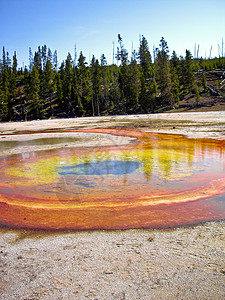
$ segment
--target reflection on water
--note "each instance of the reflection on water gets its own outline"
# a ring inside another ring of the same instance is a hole
[[[129,174],[135,171],[141,164],[140,162],[132,161],[125,161],[119,160],[121,161],[101,160],[103,161],[91,162],[87,162],[82,164],[78,164],[74,166],[63,166],[59,168],[58,174],[62,176],[65,175],[89,175],[87,176],[94,175],[118,175]]]
[[[50,228],[74,228],[80,229],[89,228],[128,228],[169,226],[197,222],[205,220],[225,218],[225,154],[223,141],[189,139],[179,136],[146,133],[137,131],[117,131],[103,130],[103,132],[124,135],[138,138],[139,142],[135,145],[111,147],[102,147],[79,150],[74,149],[60,150],[40,154],[34,153],[28,153],[2,159],[0,163],[0,212],[7,214],[1,203],[7,203],[13,207],[10,216],[4,217],[1,222],[8,224],[15,224],[14,205],[20,206],[30,214],[35,215],[28,225],[28,218],[20,221],[24,226]],[[49,140],[45,138],[37,142],[62,143],[62,138]],[[46,210],[51,220],[46,220]],[[85,213],[85,219],[80,217]],[[38,218],[39,225],[35,225]]]

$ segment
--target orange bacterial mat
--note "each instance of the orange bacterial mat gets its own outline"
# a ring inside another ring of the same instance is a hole
[[[118,145],[111,147],[93,147],[80,149],[76,148],[67,148],[51,151],[28,152],[18,155],[4,157],[0,159],[0,223],[3,225],[30,228],[87,230],[94,229],[158,228],[192,224],[210,220],[220,220],[225,218],[225,140],[191,139],[178,135],[159,134],[147,132],[142,130],[98,129],[94,130],[83,130],[83,132],[101,133],[136,138],[129,145],[121,146],[118,138]]]

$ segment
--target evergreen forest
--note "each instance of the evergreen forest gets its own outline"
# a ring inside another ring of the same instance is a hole
[[[57,51],[52,52],[46,45],[40,47],[33,53],[29,47],[29,65],[24,68],[18,68],[16,52],[15,51],[12,60],[5,48],[2,49],[2,58],[0,62],[0,121],[16,121],[52,118],[59,118],[129,114],[152,113],[161,111],[165,108],[175,109],[179,107],[179,102],[188,95],[194,98],[197,106],[205,92],[215,96],[221,96],[225,99],[224,88],[218,85],[224,81],[225,58],[221,57],[211,59],[193,58],[190,51],[186,50],[185,55],[178,57],[174,50],[169,56],[169,48],[165,39],[161,38],[158,48],[155,49],[153,59],[150,53],[148,42],[144,36],[140,37],[139,49],[129,54],[123,43],[122,37],[118,33],[118,46],[114,57],[115,63],[109,65],[104,54],[98,59],[93,55],[89,64],[81,51],[74,60],[69,52],[64,62],[59,65],[57,57]],[[210,72],[218,77],[217,86],[211,86],[207,81],[206,72]]]

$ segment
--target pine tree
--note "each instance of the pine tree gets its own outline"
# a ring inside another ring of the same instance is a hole
[[[148,93],[146,86],[146,83],[145,78],[143,73],[141,73],[140,78],[140,88],[139,103],[142,109],[145,113],[148,113],[149,104]]]
[[[52,65],[52,52],[50,48],[48,48],[47,60],[49,60]]]
[[[199,103],[200,97],[199,90],[197,86],[195,89],[195,102],[198,103]]]
[[[55,90],[54,74],[50,60],[47,60],[46,64],[43,71],[42,81],[42,99],[45,99],[43,100],[47,101],[49,100],[51,112],[51,115],[53,115],[53,109],[52,105],[53,93]]]
[[[82,100],[80,94],[79,77],[79,70],[77,66],[75,66],[74,69],[74,74],[73,91],[75,103],[75,110],[76,116],[81,117],[79,116],[84,116],[86,112],[84,109],[82,102]]]
[[[0,88],[0,120],[3,121],[9,121],[8,114],[8,96],[6,92]]]
[[[63,103],[65,111],[70,115],[71,114],[72,106],[72,102],[71,104],[72,98],[72,83],[73,75],[72,62],[72,58],[70,53],[68,53],[67,58],[65,62],[65,68],[63,74],[62,81],[63,79]]]
[[[7,56],[6,60],[7,68],[10,69],[11,67],[11,60],[9,54],[9,52],[7,52]]]
[[[108,111],[119,114],[119,101],[121,97],[120,91],[119,80],[119,72],[118,68],[114,63],[112,66],[108,66],[107,69],[108,72],[107,75],[109,90],[109,110],[107,106],[107,113]]]
[[[16,80],[16,76],[12,69],[10,69],[9,72],[9,85],[10,101],[12,102],[16,97],[17,95]],[[13,105],[12,103],[11,103],[11,110]]]
[[[154,77],[153,67],[152,64],[152,60],[148,45],[148,43],[145,37],[142,34],[142,40],[140,41],[139,54],[138,56],[141,68],[141,70],[144,76],[145,80],[146,80],[150,79]]]
[[[178,104],[180,100],[179,96],[180,94],[180,87],[179,80],[176,67],[171,67],[171,107],[174,108],[175,103]]]
[[[47,47],[45,44],[43,47],[42,45],[41,56],[42,56],[43,68],[45,67],[47,60]]]
[[[60,73],[56,73],[55,75],[56,83],[56,92],[58,104],[60,108],[62,108],[63,98],[63,91],[62,82],[61,78]]]
[[[132,59],[128,69],[128,89],[127,94],[126,111],[136,113],[138,109],[139,104],[140,86],[140,73],[136,59]]]
[[[193,62],[191,52],[188,50],[186,50],[186,54],[184,64],[184,85],[187,90],[188,88],[188,93],[189,91],[190,93],[194,86],[195,80],[193,68]]]
[[[171,57],[170,62],[170,66],[172,70],[173,68],[178,76],[178,80],[181,75],[181,64],[180,60],[177,55],[175,51],[173,51]]]
[[[30,78],[30,74],[26,66],[25,65],[24,73],[23,71],[24,79],[24,86],[23,88],[25,99],[23,103],[23,108],[22,106],[23,114],[23,118],[26,122],[27,120],[27,119],[29,111],[29,103],[28,99],[29,95],[29,90]]]
[[[141,89],[139,102],[142,108],[146,113],[150,111],[148,110],[154,111],[155,107],[155,95],[157,88],[154,71],[153,68],[151,56],[146,38],[142,35],[142,39],[140,41],[139,52],[138,59],[139,57],[141,76]]]
[[[57,52],[55,49],[53,56],[53,69],[56,71],[58,71],[58,63]]]
[[[207,90],[207,84],[206,77],[205,73],[203,73],[202,80],[203,91],[206,92]]]
[[[13,68],[13,73],[15,76],[16,78],[17,76],[17,69],[18,63],[17,62],[16,51],[14,51],[13,61],[13,65],[12,70]]]
[[[89,68],[86,66],[85,57],[84,57],[82,52],[80,52],[80,55],[78,59],[78,72],[77,76],[78,80],[78,104],[80,108],[83,107],[82,115],[86,114],[88,115],[92,115],[92,108],[91,101],[92,97],[91,86],[91,77]]]
[[[39,73],[37,69],[33,66],[32,70],[30,74],[28,73],[25,74],[25,80],[26,86],[25,91],[28,102],[27,111],[31,116],[33,118],[42,118],[42,102],[39,96],[40,86],[40,82]]]
[[[128,60],[128,53],[126,49],[125,49],[123,44],[122,42],[122,38],[120,34],[118,34],[118,42],[120,47],[118,48],[117,49],[117,54],[116,56],[118,61],[121,61],[121,65],[126,64],[127,64]]]
[[[159,86],[160,94],[163,101],[168,101],[170,97],[170,67],[169,56],[168,54],[169,50],[166,42],[163,37],[162,37],[160,41],[160,46],[159,44],[160,49],[157,50],[156,67],[156,71],[157,79]]]
[[[2,61],[2,69],[5,70],[7,66],[6,56],[5,51],[5,47],[3,46]]]
[[[0,116],[1,120],[6,121],[8,121],[10,118],[9,104],[10,100],[9,85],[9,74],[7,69],[3,69],[1,76],[1,83],[0,87],[1,91],[0,106]],[[4,62],[3,64],[3,68],[4,68]]]
[[[10,90],[10,77],[11,69],[9,65],[9,55],[5,53],[5,49],[3,46],[2,59],[2,67],[0,81],[1,98],[0,101],[0,118],[5,121],[7,121],[11,119],[12,113],[12,106]]]
[[[125,113],[126,111],[126,105],[127,99],[129,96],[129,81],[128,76],[129,78],[128,69],[128,53],[124,46],[122,42],[122,38],[120,34],[118,34],[118,42],[120,47],[118,48],[117,55],[117,60],[121,62],[121,64],[119,70],[119,81],[120,91],[121,97],[119,105],[119,112],[121,113]]]
[[[110,94],[110,82],[109,73],[110,67],[107,66],[107,62],[106,58],[104,54],[102,54],[100,60],[100,67],[102,88],[100,88],[100,97],[102,106],[102,110],[108,113],[109,110],[112,105],[111,106],[109,102]],[[115,87],[114,77],[112,73],[112,91],[113,95],[114,93],[114,85]],[[111,67],[111,72],[112,72],[112,68]]]
[[[41,49],[39,45],[38,49],[37,53],[36,51],[34,57],[34,61],[33,63],[36,69],[38,70],[40,76],[42,72],[42,58]]]
[[[33,66],[34,60],[33,59],[33,55],[31,47],[29,47],[29,70],[31,73]]]
[[[95,112],[97,108],[97,113],[99,117],[100,115],[100,102],[99,104],[100,97],[101,85],[101,81],[102,81],[99,61],[95,59],[94,55],[91,62],[91,68],[92,74],[91,78],[92,84],[92,106],[93,116],[95,116]]]

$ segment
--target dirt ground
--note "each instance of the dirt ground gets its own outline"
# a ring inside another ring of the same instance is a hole
[[[210,222],[193,226],[158,230],[144,229],[117,231],[50,232],[15,229],[0,227],[0,299],[97,299],[221,299],[225,299],[225,220]],[[47,131],[57,137],[59,133],[51,133],[48,131],[89,128],[102,128],[118,126],[123,127],[141,127],[146,131],[184,134],[190,137],[206,137],[220,139],[225,139],[225,112],[216,112],[162,114],[130,116],[120,116],[37,121],[9,123],[0,123],[0,141],[16,141],[41,137],[40,131]],[[77,147],[125,143],[130,143],[131,139],[99,134],[95,135],[78,134],[76,143],[62,146]],[[0,150],[1,155],[11,154],[21,152],[42,150],[42,146],[22,146],[18,149]],[[6,135],[12,133],[24,133],[20,135]],[[37,132],[28,137],[27,132]],[[64,133],[68,136],[72,133]]]

